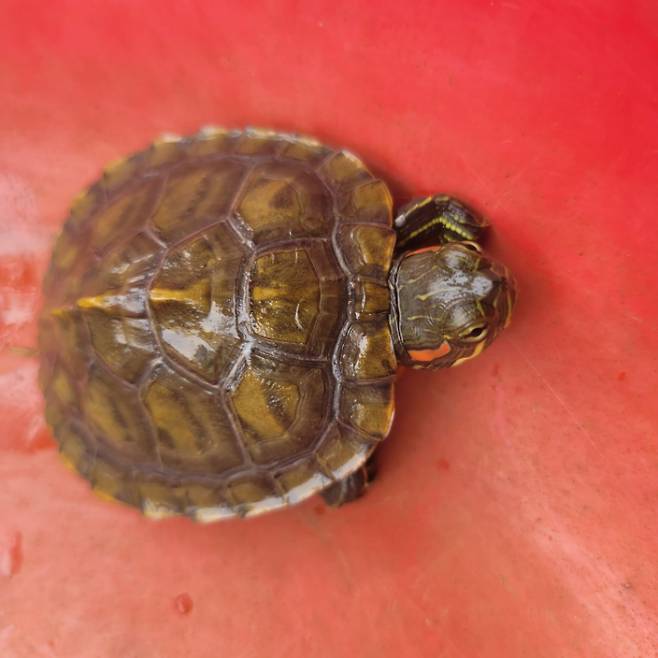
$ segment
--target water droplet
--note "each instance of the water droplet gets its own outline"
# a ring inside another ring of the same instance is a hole
[[[439,458],[441,459],[436,460],[435,464],[437,469],[441,471],[449,471],[450,469],[450,463],[447,459],[443,458]]]
[[[174,605],[177,612],[181,615],[188,615],[192,611],[193,607],[193,601],[191,597],[188,593],[180,593],[175,597],[174,601]]]

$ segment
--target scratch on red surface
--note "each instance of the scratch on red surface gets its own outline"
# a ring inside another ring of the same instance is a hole
[[[20,570],[23,561],[22,550],[22,537],[21,533],[17,531],[7,533],[4,537],[0,536],[0,576],[9,577],[16,575]]]
[[[590,433],[581,422],[573,410],[559,394],[547,379],[524,353],[515,341],[510,341],[514,348],[528,366],[536,375],[541,382],[558,403],[567,413],[575,425],[586,437],[593,444],[594,440]]]

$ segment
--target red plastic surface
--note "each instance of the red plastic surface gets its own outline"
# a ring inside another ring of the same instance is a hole
[[[650,1],[588,2],[249,2],[19,2],[0,1],[0,475],[0,655],[7,658],[206,657],[256,658],[431,657],[654,657],[658,643],[658,480],[657,327],[658,7]],[[458,195],[489,216],[496,229],[492,251],[514,270],[522,290],[514,324],[484,356],[453,371],[406,374],[399,385],[397,425],[381,451],[381,477],[361,502],[333,512],[318,501],[251,521],[199,527],[183,519],[157,523],[99,499],[61,465],[41,420],[35,358],[16,348],[33,346],[39,281],[50,245],[73,197],[108,161],[145,145],[161,131],[192,132],[205,123],[270,126],[307,133],[354,150],[392,183],[398,199],[439,190]]]

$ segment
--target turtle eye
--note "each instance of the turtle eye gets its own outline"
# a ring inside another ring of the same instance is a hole
[[[480,245],[477,243],[473,241],[462,241],[461,244],[466,247],[466,248],[479,254],[482,253],[482,249]]]
[[[464,332],[461,334],[461,338],[466,341],[473,342],[481,340],[487,335],[488,327],[482,324],[478,324],[470,327]]]

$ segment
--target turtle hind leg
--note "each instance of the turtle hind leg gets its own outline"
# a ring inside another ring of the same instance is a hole
[[[424,198],[415,199],[401,208],[394,222],[394,226],[397,234],[396,253],[444,244],[448,242],[480,242],[489,223],[458,200],[445,195],[435,195]]]
[[[321,495],[328,505],[334,507],[338,507],[344,504],[358,499],[364,494],[369,485],[374,480],[377,471],[375,462],[372,456],[362,466],[353,473],[345,478],[334,483],[322,491]]]

